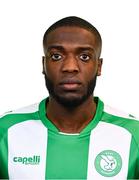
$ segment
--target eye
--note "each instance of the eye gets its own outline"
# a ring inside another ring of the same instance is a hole
[[[62,59],[62,56],[60,54],[56,53],[51,55],[51,59],[57,61]]]
[[[86,54],[81,54],[79,58],[83,61],[88,61],[90,58],[90,56]]]

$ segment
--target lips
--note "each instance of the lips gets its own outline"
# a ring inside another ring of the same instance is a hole
[[[68,90],[69,92],[69,90],[74,91],[78,89],[81,85],[81,82],[79,80],[75,79],[64,79],[66,80],[62,80],[59,84],[64,90]]]

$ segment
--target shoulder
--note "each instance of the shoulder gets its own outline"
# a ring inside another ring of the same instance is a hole
[[[21,122],[24,121],[31,119],[33,119],[37,118],[37,116],[39,108],[39,103],[35,103],[37,104],[33,104],[19,109],[7,112],[0,116],[0,129],[7,129],[11,126],[13,125]]]
[[[104,109],[102,119],[103,122],[111,124],[118,127],[119,129],[123,129],[123,131],[126,131],[139,142],[139,119],[128,113],[124,112],[120,110],[107,105],[104,105]]]
[[[133,119],[138,121],[138,118],[137,118],[129,113],[123,111],[116,108],[114,108],[108,105],[104,105],[104,112],[110,115],[115,116],[121,118],[129,119]]]

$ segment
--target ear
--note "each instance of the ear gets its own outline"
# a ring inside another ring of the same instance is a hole
[[[100,58],[98,60],[98,67],[97,72],[97,76],[101,76],[101,73],[103,60],[104,59]]]
[[[42,68],[43,66],[42,74],[45,74],[45,59],[46,61],[45,56],[42,56]]]

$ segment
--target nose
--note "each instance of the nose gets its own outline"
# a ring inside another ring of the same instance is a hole
[[[62,68],[62,72],[76,73],[79,72],[79,67],[78,60],[75,58],[77,57],[71,56],[68,57],[63,60]]]

